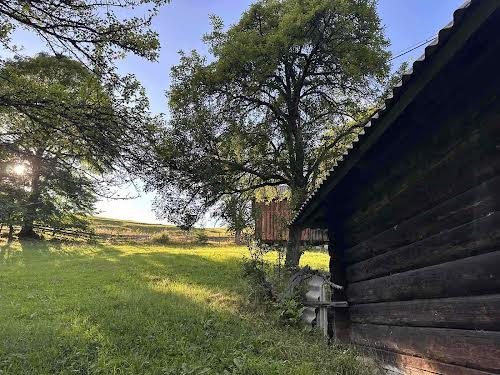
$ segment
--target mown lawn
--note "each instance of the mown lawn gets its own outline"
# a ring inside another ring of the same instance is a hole
[[[318,336],[295,329],[279,326],[269,315],[251,310],[245,305],[246,282],[240,277],[240,262],[246,251],[244,247],[164,247],[148,245],[73,245],[41,241],[9,244],[0,241],[0,374],[311,374],[358,374],[351,350],[328,347]],[[326,254],[306,253],[304,261],[314,267],[326,266]]]

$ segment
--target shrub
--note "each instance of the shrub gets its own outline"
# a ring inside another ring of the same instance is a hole
[[[196,242],[200,244],[207,244],[208,242],[208,236],[203,232],[201,232],[196,234]]]
[[[157,244],[166,245],[170,243],[170,238],[167,232],[166,231],[162,231],[151,236],[151,240],[152,242]]]
[[[272,309],[274,314],[281,323],[287,326],[298,326],[302,321],[302,316],[304,309],[302,302],[304,298],[306,290],[306,286],[304,282],[308,277],[304,277],[311,272],[310,267],[305,267],[298,272],[292,275],[289,271],[284,268],[284,249],[274,247],[254,241],[248,244],[250,258],[243,261],[242,266],[242,276],[248,280],[249,298],[251,302]],[[271,262],[264,259],[266,254],[277,252],[276,260]]]
[[[249,300],[254,304],[265,304],[275,299],[274,297],[273,286],[266,278],[266,274],[263,268],[260,267],[261,263],[254,259],[245,259],[242,264],[242,276],[248,280],[248,287],[249,291],[248,296]]]
[[[304,307],[299,298],[294,296],[293,298],[288,298],[280,300],[276,305],[276,307],[279,312],[279,318],[280,322],[287,326],[299,326],[302,322],[302,315],[304,311]]]

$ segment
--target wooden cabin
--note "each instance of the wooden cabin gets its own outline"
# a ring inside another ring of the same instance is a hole
[[[478,0],[467,3],[453,14],[453,22],[440,31],[437,39],[426,48],[424,56],[413,64],[413,71],[403,77],[401,85],[394,88],[393,95],[366,125],[364,133],[301,208],[291,224],[304,228],[327,228],[329,236],[330,270],[332,281],[344,286],[344,291],[334,293],[335,301],[348,300],[349,307],[330,310],[330,330],[335,339],[356,344],[382,360],[387,371],[394,374],[500,374],[500,0]]]
[[[282,243],[288,241],[288,225],[292,216],[292,212],[287,198],[282,200],[273,200],[269,202],[254,202],[253,206],[255,221],[255,233],[257,239],[265,243]],[[324,229],[311,229],[307,228],[302,231],[301,239],[303,243],[318,245],[326,244],[328,241],[327,231]]]

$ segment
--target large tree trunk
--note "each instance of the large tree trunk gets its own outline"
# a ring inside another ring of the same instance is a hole
[[[35,233],[34,228],[34,221],[30,218],[26,218],[28,219],[23,219],[23,222],[22,227],[18,235],[19,238],[29,238],[36,239],[41,238]]]
[[[14,227],[11,225],[9,225],[8,239],[8,241],[12,241],[13,239],[14,231]]]
[[[242,231],[241,229],[237,229],[236,231],[235,229],[235,243],[239,245],[242,244],[243,240],[242,242]]]
[[[40,162],[38,158],[38,153],[31,161],[31,191],[24,209],[22,226],[21,230],[18,234],[18,238],[40,238],[34,231],[34,221],[36,220],[37,212],[37,208],[39,205],[39,201],[41,192],[40,187],[40,178],[41,174],[40,167]]]
[[[289,226],[289,233],[287,245],[286,250],[286,256],[285,265],[287,269],[296,269],[299,265],[300,258],[302,254],[302,251],[300,246],[301,238],[301,232],[302,232],[301,228],[294,226]]]
[[[301,238],[302,228],[293,225],[288,227],[288,239],[286,247],[286,257],[285,264],[286,268],[290,269],[294,269],[298,268],[301,255],[302,255],[301,244]],[[306,194],[306,187],[291,187],[291,193],[290,206],[293,212],[297,211],[302,204],[305,198]],[[305,182],[300,180],[301,184],[300,185],[304,186]],[[304,178],[300,177],[302,179]]]

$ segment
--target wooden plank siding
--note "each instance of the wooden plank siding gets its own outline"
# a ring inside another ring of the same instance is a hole
[[[280,201],[274,200],[270,202],[254,202],[254,208],[255,224],[256,238],[264,242],[283,242],[288,240],[288,224],[291,218],[291,211],[289,205],[288,200],[282,200]],[[311,229],[307,228],[302,231],[301,237],[301,241],[314,244],[324,244],[328,242],[328,237],[327,230],[321,229]]]
[[[382,136],[332,189],[323,205],[331,239],[342,238],[338,253],[343,259],[333,261],[331,271],[345,274],[346,297],[349,303],[348,316],[350,323],[347,340],[376,353],[407,374],[475,374],[500,373],[500,74],[497,69],[500,58],[500,11],[496,11],[481,28],[421,92]],[[335,248],[330,253],[335,260]]]
[[[476,330],[439,329],[424,327],[416,327],[364,324],[353,324],[351,338],[352,342],[363,345],[369,345],[381,349],[419,357],[424,357],[456,365],[482,370],[500,372],[500,332],[495,332]]]

